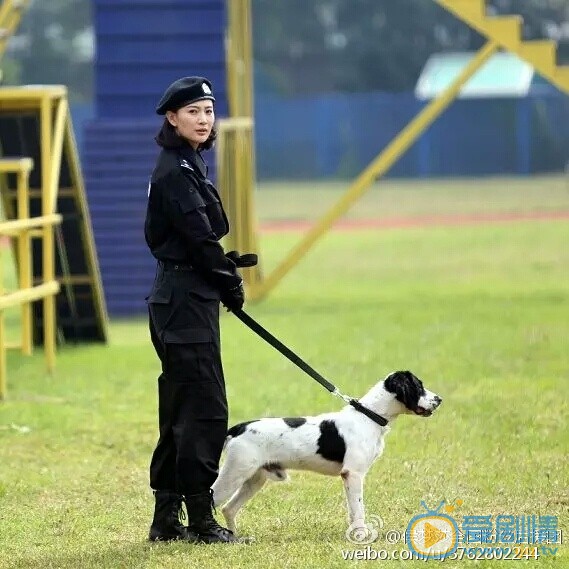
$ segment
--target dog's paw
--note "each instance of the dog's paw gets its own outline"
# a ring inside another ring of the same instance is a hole
[[[225,527],[230,530],[230,531],[236,535],[237,535],[235,519],[235,517],[230,511],[226,509],[222,509],[222,514],[225,520]]]
[[[346,539],[352,543],[364,545],[370,544],[377,540],[379,536],[379,532],[383,526],[383,521],[379,516],[372,515],[368,517],[367,523],[363,520],[356,520],[348,527],[345,533]]]

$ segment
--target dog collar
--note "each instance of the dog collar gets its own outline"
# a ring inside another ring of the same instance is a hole
[[[388,421],[383,417],[376,413],[370,409],[362,405],[358,400],[354,399],[350,399],[349,404],[353,406],[357,410],[363,414],[379,425],[383,427],[387,425]]]

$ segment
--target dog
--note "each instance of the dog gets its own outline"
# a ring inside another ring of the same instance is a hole
[[[371,466],[384,450],[384,437],[389,431],[389,426],[399,414],[413,414],[428,418],[443,401],[438,395],[425,389],[420,379],[409,371],[397,371],[388,375],[359,400],[362,405],[384,418],[388,424],[383,427],[349,404],[340,411],[309,417],[277,418],[264,418],[238,424],[229,429],[225,444],[227,454],[218,476],[212,487],[214,506],[221,506],[228,529],[236,533],[236,517],[239,511],[263,486],[268,479],[283,481],[287,479],[287,469],[306,470],[327,475],[341,476],[345,490],[350,528],[365,528],[363,496],[364,477]]]

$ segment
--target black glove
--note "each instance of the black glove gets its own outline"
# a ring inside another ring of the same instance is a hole
[[[239,285],[221,293],[221,300],[222,304],[226,307],[228,311],[234,312],[241,309],[244,303],[245,298],[243,285],[241,282]]]
[[[231,251],[225,254],[225,256],[232,261],[233,261],[238,268],[251,267],[257,265],[258,261],[258,256],[253,253],[248,253],[241,256],[238,251]]]

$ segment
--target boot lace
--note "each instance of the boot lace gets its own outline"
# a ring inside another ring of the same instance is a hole
[[[208,529],[213,532],[221,534],[226,534],[233,535],[233,532],[219,524],[219,523],[211,513],[205,516],[205,524]]]
[[[185,509],[184,509],[182,500],[180,500],[175,506],[175,514],[179,522],[180,521],[185,522],[187,518]]]

